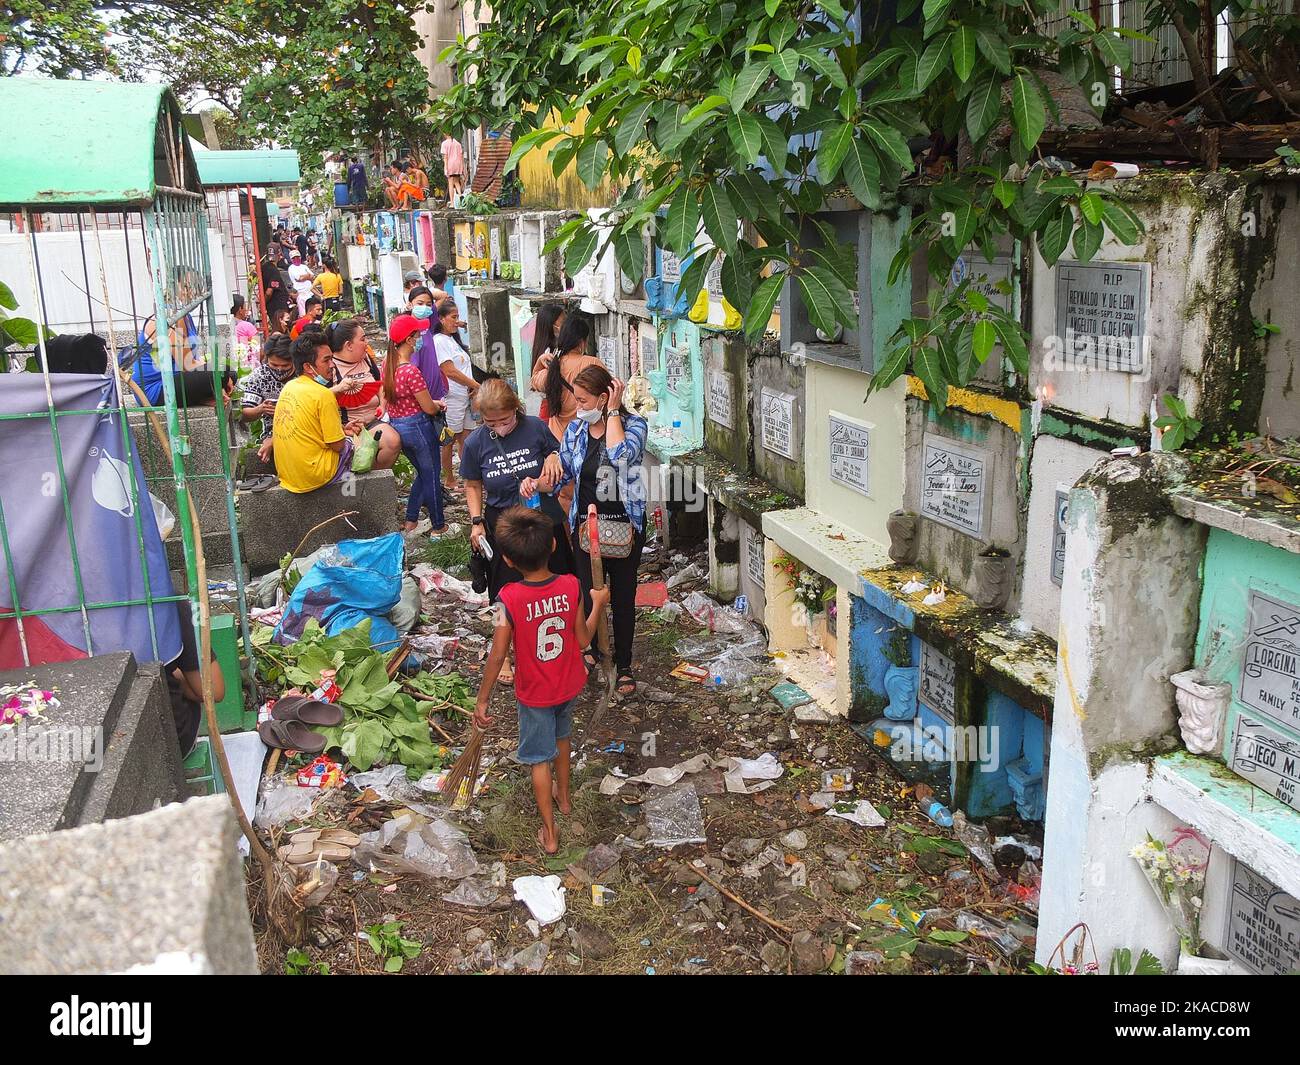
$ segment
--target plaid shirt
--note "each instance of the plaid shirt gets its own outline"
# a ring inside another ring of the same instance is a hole
[[[623,442],[608,448],[607,453],[617,472],[619,495],[631,522],[638,531],[644,531],[647,498],[642,462],[648,428],[646,420],[638,415],[629,413],[623,416],[625,438]],[[589,426],[584,422],[575,418],[568,426],[560,445],[559,453],[565,476],[557,489],[571,482],[575,483],[579,480],[587,454],[589,438]],[[576,528],[579,492],[575,490],[570,508],[570,526]]]

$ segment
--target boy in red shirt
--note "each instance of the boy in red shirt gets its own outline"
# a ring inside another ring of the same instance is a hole
[[[554,524],[541,511],[515,505],[499,517],[494,539],[506,562],[521,574],[522,580],[506,584],[498,594],[496,628],[474,714],[475,724],[486,730],[494,719],[487,714],[490,696],[512,643],[515,662],[514,684],[519,718],[519,762],[531,766],[533,787],[542,822],[537,841],[549,855],[558,852],[559,844],[552,809],[552,760],[555,764],[555,800],[562,814],[569,814],[570,737],[574,703],[588,679],[581,651],[590,644],[596,629],[584,613],[580,585],[574,574],[552,575],[547,565],[554,547]],[[608,588],[591,592],[593,618],[608,604]]]

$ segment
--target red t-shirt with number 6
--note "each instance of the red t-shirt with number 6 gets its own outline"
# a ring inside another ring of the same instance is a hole
[[[552,707],[568,702],[582,691],[588,678],[576,632],[576,621],[582,601],[579,580],[572,574],[554,575],[542,582],[517,581],[504,585],[497,597],[512,627],[515,662],[515,689],[518,700],[529,707]]]

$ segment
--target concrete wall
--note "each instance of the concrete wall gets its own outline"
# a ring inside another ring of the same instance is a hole
[[[1259,283],[1249,305],[1252,316],[1262,322],[1278,326],[1278,334],[1268,333],[1260,339],[1264,360],[1264,380],[1258,431],[1276,437],[1300,436],[1300,397],[1296,391],[1300,384],[1297,373],[1300,356],[1300,301],[1296,300],[1295,269],[1300,259],[1300,198],[1295,185],[1278,185],[1267,189],[1266,198],[1273,206],[1271,221],[1277,227],[1271,241],[1273,254],[1262,266]]]
[[[754,474],[794,496],[803,497],[805,490],[805,470],[803,444],[806,438],[806,404],[804,392],[805,374],[804,368],[795,364],[773,344],[751,353],[749,361],[749,429],[753,440]],[[763,426],[762,393],[765,388],[776,392],[794,395],[792,435],[794,459],[763,446]]]
[[[1068,258],[1051,269],[1037,256],[1032,264],[1032,342],[1030,391],[1058,407],[1130,426],[1145,425],[1153,396],[1178,394],[1205,425],[1205,436],[1229,430],[1254,431],[1263,409],[1293,428],[1300,417],[1285,406],[1294,358],[1289,344],[1279,336],[1268,340],[1279,349],[1266,354],[1251,319],[1274,314],[1290,325],[1289,269],[1297,242],[1294,182],[1265,184],[1257,175],[1217,173],[1160,176],[1110,183],[1105,190],[1128,203],[1144,224],[1147,232],[1131,247],[1107,238],[1092,262],[1145,263],[1151,268],[1146,293],[1147,372],[1132,374],[1089,367],[1063,368],[1046,360],[1057,338],[1057,281],[1059,272],[1074,265]],[[1274,394],[1264,398],[1266,372]],[[1286,272],[1274,279],[1277,262]]]
[[[1026,547],[1019,613],[1037,630],[1055,638],[1059,624],[1060,586],[1053,582],[1051,574],[1056,522],[1056,500],[1058,488],[1068,491],[1087,470],[1109,454],[1050,436],[1040,436],[1035,439],[1030,478],[1031,487],[1026,532]]]
[[[1166,837],[1175,822],[1167,812],[1145,798],[1149,767],[1141,757],[1172,745],[1175,715],[1168,674],[1191,654],[1197,626],[1198,572],[1205,531],[1173,515],[1162,493],[1186,473],[1185,463],[1171,455],[1159,454],[1105,462],[1083,477],[1070,496],[1055,702],[1053,713],[1037,958],[1045,963],[1057,942],[1079,920],[1088,924],[1103,967],[1116,947],[1148,948],[1170,963],[1178,941],[1129,852],[1147,831]]]
[[[1016,562],[1017,577],[1009,601],[1017,601],[1023,548],[1018,482],[1020,436],[1002,422],[973,416],[951,407],[939,415],[930,404],[908,398],[907,406],[905,507],[911,512],[922,513],[924,441],[926,437],[942,438],[969,447],[980,448],[985,462],[983,531],[979,539],[930,519],[919,522],[917,564],[964,591],[972,588],[975,557],[990,543],[1009,552]]]
[[[553,172],[549,158],[551,150],[560,142],[553,141],[526,153],[519,162],[518,173],[523,185],[522,205],[532,208],[561,208],[578,210],[593,207],[612,206],[616,197],[608,182],[604,182],[595,189],[588,189],[577,175],[575,163],[571,162],[556,178]],[[572,122],[565,124],[559,123],[557,114],[553,113],[544,124],[546,128],[563,128],[575,134],[583,132],[589,112],[584,107]]]
[[[746,345],[740,334],[704,334],[701,345],[706,413],[704,421],[704,443],[708,449],[733,464],[737,470],[746,471],[750,468],[751,426],[748,416],[750,385],[746,359]],[[717,420],[718,414],[711,398],[715,386],[729,396],[731,427],[724,425]]]
[[[905,417],[905,380],[899,379],[885,390],[866,396],[870,375],[810,360],[806,368],[805,486],[807,506],[881,544],[888,545],[887,516],[903,504]],[[869,430],[868,479],[869,497],[830,477],[830,415],[864,426]]]

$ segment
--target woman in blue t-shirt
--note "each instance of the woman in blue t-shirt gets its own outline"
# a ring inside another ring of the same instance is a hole
[[[484,382],[477,393],[477,405],[484,424],[469,434],[461,457],[461,476],[465,483],[473,549],[481,553],[484,540],[490,545],[493,554],[488,564],[489,600],[494,600],[503,585],[521,579],[520,575],[505,563],[493,537],[498,517],[509,507],[522,504],[534,506],[552,519],[555,530],[555,546],[548,565],[553,574],[575,573],[574,562],[565,527],[567,518],[551,491],[563,475],[558,453],[558,442],[545,422],[525,414],[523,404],[508,383],[497,377]],[[508,684],[514,675],[506,664],[499,679]]]

